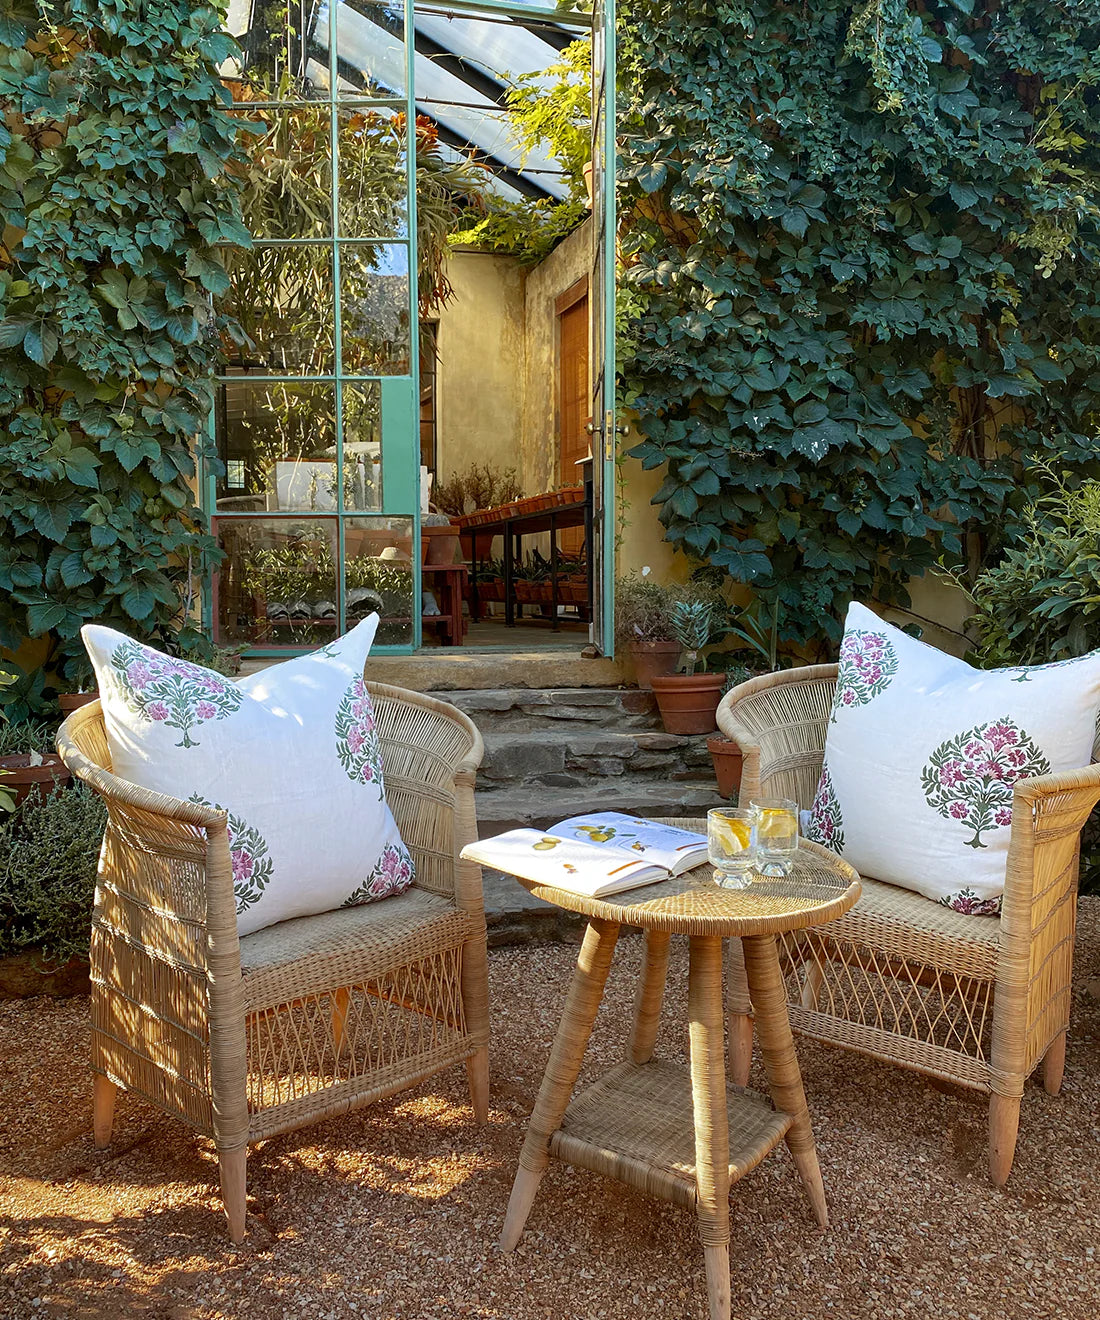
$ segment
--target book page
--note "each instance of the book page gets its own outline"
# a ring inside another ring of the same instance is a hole
[[[467,845],[462,851],[462,856],[511,874],[536,882],[592,896],[615,892],[666,877],[665,869],[629,852],[599,849],[587,842],[529,829],[520,829]]]
[[[596,812],[572,817],[551,827],[551,832],[564,838],[575,839],[612,852],[634,855],[664,867],[673,875],[679,875],[706,860],[707,840],[705,835],[616,812]]]

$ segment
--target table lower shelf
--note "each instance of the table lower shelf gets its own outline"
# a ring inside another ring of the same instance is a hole
[[[572,1100],[549,1147],[552,1157],[625,1182],[689,1209],[695,1206],[695,1135],[691,1079],[687,1068],[656,1059],[644,1065],[622,1062]],[[791,1115],[775,1111],[763,1096],[745,1089],[727,1086],[727,1110],[729,1126],[729,1174],[731,1185],[753,1169],[783,1140],[793,1121]]]

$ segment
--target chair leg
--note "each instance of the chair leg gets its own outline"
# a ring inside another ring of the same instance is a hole
[[[219,1165],[221,1189],[225,1211],[228,1221],[230,1239],[235,1245],[243,1241],[246,1231],[246,1169],[247,1147],[243,1147],[233,1150],[219,1152]]]
[[[990,1099],[989,1122],[989,1167],[992,1180],[998,1186],[1005,1186],[1012,1167],[1017,1140],[1021,1097],[1009,1097],[993,1094]]]
[[[93,1135],[96,1148],[105,1148],[110,1144],[117,1091],[117,1085],[101,1074],[96,1073],[93,1079]]]
[[[466,1064],[471,1102],[476,1121],[480,1123],[488,1122],[489,1098],[489,1059],[488,1046],[482,1046],[475,1055],[466,1060]]]
[[[1062,1084],[1066,1055],[1067,1033],[1063,1031],[1050,1045],[1042,1061],[1043,1086],[1048,1095],[1058,1095]]]

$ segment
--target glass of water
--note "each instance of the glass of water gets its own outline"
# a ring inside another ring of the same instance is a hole
[[[758,849],[758,871],[763,876],[780,877],[789,875],[792,869],[798,843],[798,805],[792,800],[777,798],[763,798],[752,801],[750,805],[757,813],[756,837]]]
[[[744,808],[724,807],[708,810],[708,859],[714,868],[714,880],[722,887],[734,889],[746,888],[750,885],[757,855],[756,826],[758,815],[754,807]]]

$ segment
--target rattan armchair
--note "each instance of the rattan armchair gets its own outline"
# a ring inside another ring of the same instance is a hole
[[[485,923],[479,867],[459,860],[459,850],[475,838],[474,779],[483,751],[482,738],[468,717],[444,703],[393,687],[369,683],[381,739],[388,801],[416,865],[416,884],[404,894],[381,902],[288,921],[238,938],[225,813],[144,790],[113,775],[99,701],[71,714],[59,731],[58,746],[69,769],[102,794],[109,816],[100,863],[91,939],[93,1122],[96,1145],[109,1143],[117,1086],[133,1091],[214,1140],[231,1238],[238,1242],[245,1233],[246,1144],[372,1103],[464,1059],[475,1117],[484,1122],[488,1106],[488,1009]]]
[[[792,1027],[805,1035],[989,1094],[989,1167],[994,1182],[1003,1186],[1013,1165],[1024,1082],[1041,1062],[1046,1092],[1055,1095],[1061,1086],[1069,1021],[1081,829],[1100,796],[1100,765],[1017,782],[1001,918],[963,915],[912,892],[863,876],[863,896],[850,912],[822,929],[781,937]],[[718,707],[718,727],[743,750],[742,800],[762,795],[793,798],[805,809],[812,803],[821,769],[837,666],[820,664],[756,678],[733,689]],[[735,968],[729,997],[732,1080],[745,1084],[751,1055],[751,1008],[743,976]]]

